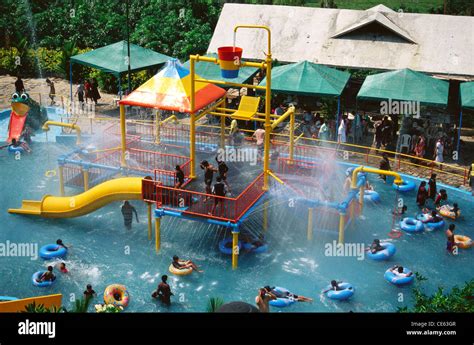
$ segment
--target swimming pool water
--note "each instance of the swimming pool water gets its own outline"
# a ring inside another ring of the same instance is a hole
[[[71,273],[65,275],[56,271],[59,280],[50,288],[36,288],[31,283],[31,275],[51,263],[26,257],[0,257],[0,295],[9,295],[21,298],[52,293],[62,293],[65,307],[71,307],[71,293],[80,298],[88,282],[99,295],[93,302],[102,303],[102,293],[108,284],[123,283],[129,290],[131,301],[127,311],[164,312],[204,312],[209,297],[221,297],[227,302],[239,300],[253,304],[258,288],[264,285],[282,286],[295,293],[313,298],[313,303],[296,303],[285,309],[272,308],[273,311],[300,312],[395,311],[411,302],[411,287],[397,287],[386,282],[383,275],[388,266],[398,263],[420,273],[429,279],[423,285],[428,293],[433,292],[440,286],[448,288],[473,278],[472,261],[474,257],[474,250],[461,250],[457,257],[446,254],[444,231],[427,232],[412,235],[404,233],[402,237],[393,241],[397,248],[397,254],[388,262],[379,262],[353,257],[331,257],[325,255],[325,244],[337,240],[337,231],[328,232],[315,229],[312,242],[306,240],[307,208],[301,206],[289,207],[287,190],[271,193],[269,207],[269,226],[264,236],[269,245],[269,251],[262,254],[242,254],[239,258],[239,268],[232,272],[230,256],[219,253],[218,242],[231,235],[224,229],[211,225],[168,217],[162,218],[161,251],[156,255],[153,241],[147,240],[146,206],[138,201],[133,202],[139,213],[140,223],[134,223],[131,231],[125,230],[120,212],[120,203],[114,203],[86,216],[73,219],[52,220],[8,214],[6,209],[19,207],[23,199],[39,200],[44,194],[59,194],[58,177],[46,178],[44,172],[56,167],[55,157],[71,150],[71,147],[37,141],[40,134],[34,138],[33,153],[16,160],[4,150],[0,150],[0,243],[38,243],[39,247],[60,238],[73,245],[65,261]],[[384,184],[372,174],[369,179],[381,196],[382,202],[377,205],[365,205],[363,217],[346,230],[346,242],[369,244],[374,238],[387,239],[392,223],[391,213],[396,198],[392,186]],[[471,195],[448,189],[449,199],[458,201],[464,217],[456,222],[459,233],[474,238],[474,221],[468,217],[474,210]],[[345,302],[334,302],[319,295],[333,278],[349,282],[357,289],[352,299]],[[175,254],[195,261],[206,272],[182,277],[173,276],[167,271],[171,258]],[[173,294],[171,307],[167,308],[150,297],[159,282],[162,274],[168,274]],[[259,205],[243,226],[243,230],[256,234],[262,230],[262,206]],[[415,192],[403,196],[409,215],[416,213]],[[345,168],[340,167],[333,177],[333,181],[343,181]],[[405,302],[399,302],[399,292],[404,292]],[[6,130],[3,121],[0,125],[1,136]],[[78,192],[68,188],[69,196]]]

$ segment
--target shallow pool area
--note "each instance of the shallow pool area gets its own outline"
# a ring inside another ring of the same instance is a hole
[[[411,302],[411,286],[397,287],[384,280],[384,271],[393,264],[401,264],[429,279],[422,284],[427,292],[433,292],[440,286],[448,288],[473,278],[474,248],[459,251],[459,255],[453,256],[445,251],[446,242],[443,230],[413,234],[404,233],[399,239],[391,239],[388,234],[393,224],[392,212],[397,195],[390,184],[384,184],[375,174],[368,177],[381,197],[380,204],[365,204],[363,214],[345,231],[345,243],[369,245],[374,238],[391,241],[397,248],[397,253],[388,261],[377,262],[358,255],[348,256],[328,256],[327,245],[334,245],[338,238],[337,230],[325,230],[314,228],[312,241],[307,240],[307,206],[291,203],[294,194],[284,186],[276,187],[268,193],[268,230],[263,230],[263,204],[259,203],[242,225],[242,231],[256,235],[263,235],[270,249],[264,253],[241,253],[238,270],[232,270],[230,256],[222,254],[218,249],[219,241],[230,236],[230,231],[210,224],[169,217],[162,218],[160,252],[156,254],[154,240],[147,240],[146,206],[143,202],[131,201],[138,211],[140,223],[133,223],[132,231],[124,228],[119,202],[113,203],[85,216],[71,219],[46,219],[9,214],[6,209],[19,207],[23,199],[40,200],[44,194],[59,195],[59,176],[45,177],[45,171],[57,168],[56,157],[70,151],[73,147],[44,141],[44,133],[33,137],[32,153],[17,160],[5,150],[0,151],[0,177],[2,191],[0,195],[0,243],[34,243],[40,247],[59,238],[72,247],[65,260],[70,273],[62,274],[56,269],[58,279],[52,287],[39,288],[30,284],[33,273],[49,265],[52,261],[33,260],[29,257],[0,256],[0,294],[21,298],[62,292],[65,308],[71,307],[73,298],[81,297],[86,285],[90,283],[98,294],[93,303],[103,303],[102,294],[107,285],[118,283],[126,286],[130,294],[129,312],[204,312],[209,297],[221,297],[227,302],[239,300],[253,304],[259,288],[265,285],[285,287],[296,294],[313,298],[313,303],[296,303],[285,309],[272,308],[272,311],[293,312],[345,312],[349,311],[370,312],[393,312]],[[455,221],[458,233],[474,238],[474,206],[471,195],[448,187],[449,202],[458,202],[464,216]],[[327,299],[320,292],[334,279],[349,282],[355,287],[355,294],[350,300],[342,302]],[[193,259],[205,272],[178,277],[168,273],[168,267],[173,255]],[[168,274],[173,295],[171,307],[165,307],[150,297],[159,282],[162,274]],[[407,215],[411,216],[419,211],[415,201],[415,192],[400,194],[408,208]],[[338,184],[344,182],[346,166],[335,165],[331,181]],[[5,119],[0,118],[0,141],[5,139]],[[295,178],[302,188],[308,181],[303,178]],[[66,189],[67,195],[73,195],[81,191]],[[399,292],[403,292],[404,300],[400,302]],[[319,212],[316,207],[314,217],[318,217]]]

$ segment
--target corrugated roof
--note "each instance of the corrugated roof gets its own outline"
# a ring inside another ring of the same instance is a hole
[[[240,24],[253,24],[269,26],[272,31],[272,48],[273,58],[287,62],[296,62],[304,60],[326,65],[349,68],[362,68],[388,70],[395,70],[407,68],[432,74],[441,74],[455,76],[474,76],[474,17],[425,14],[403,13],[372,9],[368,11],[285,6],[236,4],[227,3],[224,6],[208,49],[209,52],[216,52],[218,47],[232,44],[234,26]],[[360,37],[348,37],[331,38],[339,33],[369,18],[375,12],[379,14],[377,23],[396,30],[389,30],[410,38],[415,44],[395,40],[384,35]],[[243,48],[243,57],[250,59],[264,59],[267,42],[266,31],[244,29],[237,32],[237,45]]]

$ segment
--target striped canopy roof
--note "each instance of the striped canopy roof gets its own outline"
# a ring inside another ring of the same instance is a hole
[[[137,106],[190,113],[192,111],[190,99],[190,72],[176,59],[171,59],[166,64],[158,73],[118,103],[125,105]],[[226,91],[219,87],[212,84],[211,83],[195,83],[195,107],[194,112],[198,111],[217,100],[225,95]],[[201,78],[196,73],[195,78]]]

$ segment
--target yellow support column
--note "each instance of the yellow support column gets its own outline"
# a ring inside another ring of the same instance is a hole
[[[233,238],[232,255],[232,269],[237,269],[238,265],[238,257],[239,253],[238,238],[239,232],[235,231],[234,231],[232,233]]]
[[[151,240],[152,238],[152,205],[151,203],[147,203],[147,210],[148,228],[148,240]]]
[[[310,241],[312,240],[313,236],[313,208],[308,208],[308,217],[307,234],[307,240]]]
[[[126,123],[125,106],[121,104],[120,105],[120,119],[121,139],[121,164],[124,168],[127,164],[126,163]]]
[[[160,235],[161,227],[161,219],[162,218],[158,217],[156,218],[155,219],[155,246],[156,252],[159,252],[161,243],[161,233]]]
[[[344,243],[344,237],[345,219],[345,213],[340,213],[339,224],[339,234],[338,243]]]
[[[65,196],[64,179],[64,173],[63,171],[64,169],[62,165],[60,165],[59,168],[59,176],[60,192],[60,196]]]
[[[295,120],[295,116],[294,107],[292,113],[291,111],[290,120],[290,138],[289,157],[289,164],[291,164],[293,163],[294,153],[294,141],[295,143],[294,136],[294,130]]]
[[[89,169],[87,168],[82,167],[83,174],[84,190],[85,191],[89,190]]]
[[[191,162],[190,167],[190,174],[189,178],[193,179],[196,177],[195,172],[196,161],[195,150],[195,109],[195,60],[193,56],[191,56],[190,61],[190,108],[191,106],[190,113],[190,158]]]

